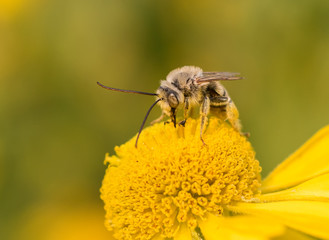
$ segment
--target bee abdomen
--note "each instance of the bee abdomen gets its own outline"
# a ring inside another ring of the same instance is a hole
[[[210,103],[210,107],[213,109],[217,109],[223,112],[224,110],[226,113],[227,104],[217,105],[219,104],[214,104]]]
[[[210,106],[213,107],[224,107],[229,103],[230,99],[228,97],[220,96],[216,95],[218,96],[212,96],[208,97],[210,98]]]

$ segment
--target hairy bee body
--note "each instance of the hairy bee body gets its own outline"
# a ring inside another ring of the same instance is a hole
[[[157,91],[157,99],[164,99],[158,102],[163,112],[162,117],[152,122],[159,122],[165,114],[170,117],[175,124],[176,109],[184,108],[184,119],[180,124],[184,125],[190,109],[197,105],[200,105],[201,129],[201,140],[202,138],[202,132],[207,116],[210,112],[223,120],[228,120],[236,130],[241,131],[241,125],[239,119],[239,114],[236,107],[223,85],[218,82],[218,78],[222,77],[224,80],[231,79],[237,79],[234,73],[218,73],[216,72],[204,73],[201,68],[192,66],[186,66],[172,71],[167,75],[166,80],[161,81],[160,86]]]
[[[114,91],[139,94],[156,96],[157,100],[152,105],[148,111],[137,136],[136,141],[136,148],[138,139],[148,116],[152,108],[157,104],[159,104],[162,110],[162,115],[157,119],[152,122],[153,123],[161,121],[165,116],[169,116],[176,127],[176,117],[177,109],[182,108],[184,109],[184,120],[179,123],[180,125],[185,126],[185,122],[189,115],[189,111],[196,106],[200,106],[200,117],[201,121],[200,132],[200,138],[205,145],[202,136],[204,127],[209,113],[213,114],[224,121],[228,120],[232,126],[234,128],[241,133],[241,127],[238,110],[224,87],[219,81],[226,80],[237,80],[242,78],[237,76],[239,73],[219,72],[204,72],[201,68],[193,66],[183,66],[185,67],[175,69],[167,75],[166,80],[162,80],[159,87],[155,93],[151,93],[129,90],[118,89],[105,86],[98,82],[97,84],[106,89]]]
[[[202,70],[197,67],[188,66],[184,66],[186,67],[176,69],[172,71],[167,75],[166,80],[162,80],[160,83],[160,86],[156,92],[160,98],[169,99],[166,101],[159,102],[162,109],[165,113],[168,113],[169,108],[174,107],[182,107],[186,100],[188,100],[192,107],[198,104],[202,101],[201,86],[196,83],[195,80],[198,77],[202,76]],[[173,93],[177,99],[178,105],[175,106],[175,99],[170,99],[170,97]]]

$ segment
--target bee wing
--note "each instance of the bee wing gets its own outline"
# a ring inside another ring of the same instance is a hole
[[[201,77],[197,78],[196,81],[198,84],[209,82],[216,81],[229,80],[227,81],[234,80],[239,80],[244,78],[242,77],[238,77],[239,73],[223,72],[203,72]]]

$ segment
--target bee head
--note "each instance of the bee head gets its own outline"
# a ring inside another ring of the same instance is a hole
[[[160,86],[157,91],[158,97],[164,100],[160,102],[159,101],[160,106],[165,113],[169,116],[173,110],[174,109],[178,108],[180,104],[184,102],[184,94],[166,81],[162,81]]]
[[[160,102],[161,108],[166,112],[173,111],[170,109],[175,109],[179,106],[180,102],[179,99],[179,94],[173,90],[169,89],[161,89],[161,86],[157,92],[158,94],[159,99],[160,98],[164,100]]]
[[[177,96],[178,95],[174,93],[176,92],[172,92],[167,96],[167,100],[170,107],[176,109],[178,107],[179,103]]]

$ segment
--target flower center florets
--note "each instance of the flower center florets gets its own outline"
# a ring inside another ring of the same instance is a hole
[[[200,219],[206,218],[208,214],[222,215],[226,205],[239,201],[244,201],[253,198],[260,185],[260,170],[259,163],[255,158],[255,154],[249,142],[242,136],[228,125],[213,119],[209,123],[204,139],[207,145],[203,145],[199,137],[199,122],[195,120],[190,120],[186,123],[186,127],[176,129],[171,126],[156,125],[144,130],[138,149],[134,148],[134,138],[116,149],[117,156],[107,157],[106,161],[110,163],[101,189],[106,211],[106,224],[109,229],[114,231],[114,236],[118,239],[150,239],[158,234],[164,237],[173,237],[179,228],[181,223],[186,223],[190,229],[196,228]]]

